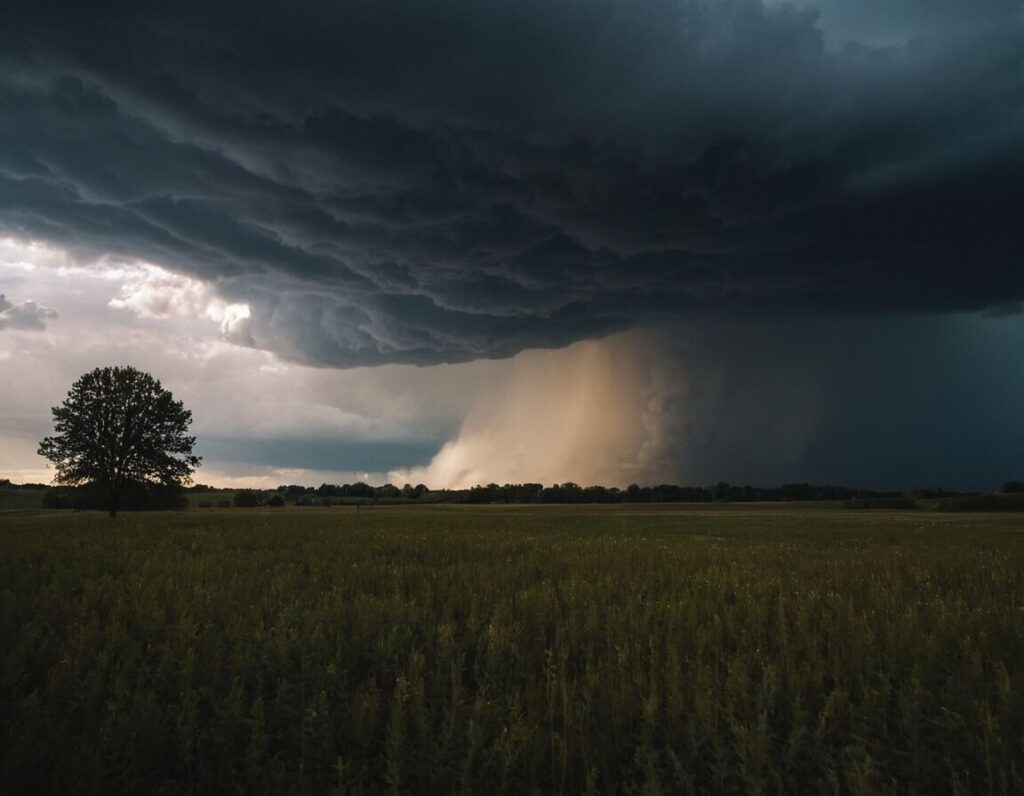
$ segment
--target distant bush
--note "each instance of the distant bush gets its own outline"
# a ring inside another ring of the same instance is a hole
[[[213,507],[212,502],[208,501],[198,501],[198,508],[204,509],[208,509]]]
[[[272,507],[285,507],[285,501],[281,494],[276,494],[267,500],[265,505]]]
[[[240,490],[234,494],[233,502],[236,507],[245,508],[251,508],[260,505],[260,495],[254,490]]]
[[[227,499],[222,499],[217,501],[216,506],[218,508],[230,508],[233,502]]]

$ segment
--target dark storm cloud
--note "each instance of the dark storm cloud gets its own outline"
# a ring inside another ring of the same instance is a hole
[[[910,39],[946,34],[974,26],[996,23],[1020,11],[1020,0],[973,0],[967,3],[960,0],[860,0],[853,2],[846,0],[815,0],[814,4],[820,11],[820,20],[828,39],[841,44],[850,39],[875,43],[903,42]]]
[[[672,318],[835,312],[1015,311],[1024,294],[1019,242],[1024,193],[1024,28],[1019,3],[992,2],[971,19],[948,9],[937,26],[905,13],[906,44],[825,46],[815,11],[743,0],[390,2],[5,5],[0,22],[0,231],[59,243],[86,256],[106,253],[148,259],[215,283],[227,299],[248,302],[253,314],[237,339],[313,364],[430,363],[506,355]]]

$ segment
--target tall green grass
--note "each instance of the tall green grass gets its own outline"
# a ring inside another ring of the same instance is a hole
[[[442,507],[196,512],[105,517],[90,514],[30,513],[0,516],[0,788],[6,792],[371,793],[1024,793],[1024,517],[770,508],[608,507]]]

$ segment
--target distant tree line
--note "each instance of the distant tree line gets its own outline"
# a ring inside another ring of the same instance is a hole
[[[422,484],[399,487],[392,484],[376,486],[361,482],[340,485],[323,483],[318,487],[291,484],[265,490],[224,488],[203,484],[186,487],[146,483],[130,483],[125,487],[121,508],[132,510],[186,509],[189,493],[198,494],[193,500],[199,508],[318,506],[346,504],[399,504],[413,502],[463,504],[507,503],[512,504],[719,503],[810,501],[845,502],[850,508],[909,509],[925,506],[947,510],[1012,510],[1024,509],[1024,482],[1008,481],[995,493],[967,492],[937,488],[901,492],[852,489],[847,487],[801,483],[772,487],[738,486],[723,482],[710,486],[684,486],[669,484],[642,486],[632,484],[624,489],[599,485],[583,486],[570,482],[546,486],[540,483],[490,484],[463,489],[432,490]],[[9,479],[0,479],[0,489],[45,491],[41,502],[45,508],[104,509],[106,497],[102,489],[90,484],[75,487],[12,483]]]
[[[170,483],[164,484],[136,481],[128,481],[121,485],[117,508],[125,510],[174,510],[183,509],[188,506],[188,500],[184,490],[180,484]],[[79,486],[66,486],[50,489],[43,497],[43,508],[87,510],[110,510],[109,488],[95,483],[87,483]]]
[[[599,485],[583,486],[570,482],[548,486],[539,483],[489,484],[463,489],[432,490],[424,485],[398,487],[391,484],[375,486],[362,482],[338,485],[325,483],[317,487],[282,485],[273,490],[239,490],[234,492],[233,504],[238,507],[275,506],[329,506],[337,504],[378,504],[418,502],[460,504],[603,504],[626,503],[717,503],[823,501],[843,502],[851,508],[910,509],[926,506],[948,510],[958,509],[1016,510],[1016,503],[1010,504],[1005,498],[1024,492],[1024,484],[1011,480],[997,493],[965,492],[935,488],[902,492],[856,489],[840,486],[799,483],[772,487],[738,486],[723,482],[704,487],[667,484],[644,486],[633,484],[624,489]],[[193,490],[210,491],[215,488],[199,484]]]
[[[375,487],[362,482],[352,484],[334,485],[325,483],[314,489],[295,486],[278,487],[278,491],[283,491],[289,495],[294,495],[299,490],[305,489],[306,494],[313,493],[322,498],[366,498],[394,500],[399,499],[418,499],[430,491],[425,485],[421,484],[414,486],[407,484],[400,488],[392,484],[387,484]]]
[[[12,482],[10,479],[4,478],[0,478],[0,488],[18,490],[47,490],[51,488],[50,485],[38,483],[24,483],[20,484]]]
[[[376,486],[359,482],[352,484],[322,484],[318,487],[282,485],[271,491],[243,490],[236,493],[235,505],[329,505],[333,502],[403,502],[417,499],[425,502],[474,504],[495,503],[573,504],[586,503],[648,503],[671,502],[701,503],[724,502],[845,500],[898,497],[903,493],[852,489],[844,487],[791,484],[773,488],[734,486],[724,482],[708,487],[690,487],[667,484],[641,487],[635,483],[624,489],[599,485],[583,486],[570,482],[548,486],[539,483],[489,484],[462,489],[431,490],[424,485],[398,487],[391,484]],[[194,490],[205,491],[212,488],[198,484]]]
[[[648,486],[631,485],[624,489],[599,485],[581,486],[572,482],[547,486],[536,483],[476,486],[466,490],[443,490],[444,494],[450,502],[473,503],[658,503],[662,502],[689,503],[782,501],[848,500],[854,497],[880,497],[899,494],[850,489],[845,487],[792,484],[771,488],[731,485],[725,482],[706,487],[663,484]]]

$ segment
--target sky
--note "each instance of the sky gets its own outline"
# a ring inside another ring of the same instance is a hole
[[[94,366],[129,363],[152,373],[193,411],[203,483],[261,486],[362,480],[455,487],[495,481],[606,483],[835,483],[874,488],[991,488],[1024,475],[1024,261],[1024,4],[1015,0],[799,0],[471,0],[261,3],[11,2],[0,16],[0,478],[48,482],[50,471],[34,451],[71,382]]]

